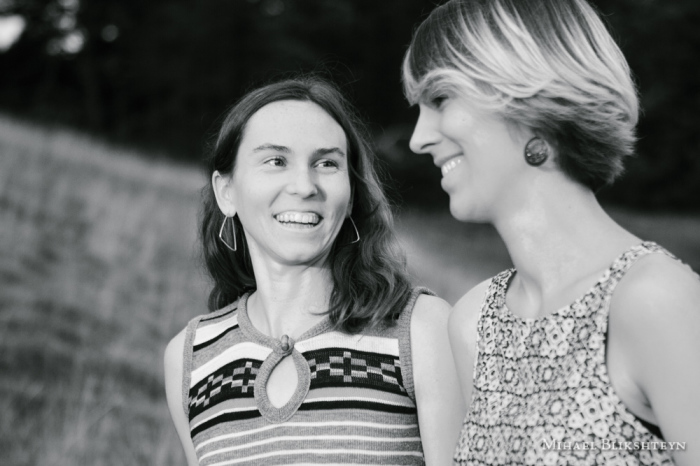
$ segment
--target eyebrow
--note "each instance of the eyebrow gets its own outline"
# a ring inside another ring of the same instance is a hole
[[[277,145],[269,143],[265,143],[253,149],[253,152],[259,152],[269,150],[285,153],[290,153],[293,151],[291,149],[285,146]],[[345,152],[337,147],[330,147],[328,148],[320,148],[315,150],[313,154],[315,156],[321,156],[333,153],[343,156],[345,156]]]
[[[329,148],[321,148],[314,151],[314,155],[317,156],[321,156],[333,153],[335,153],[342,156],[345,156],[345,152],[343,152],[340,148],[336,147],[333,147]]]
[[[278,151],[279,152],[289,153],[292,151],[288,147],[267,143],[259,146],[253,149],[253,152],[258,152],[268,150]]]

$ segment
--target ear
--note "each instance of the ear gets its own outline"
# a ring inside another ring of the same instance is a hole
[[[234,216],[236,213],[236,209],[235,194],[233,188],[232,179],[232,175],[222,175],[219,171],[215,171],[212,175],[212,185],[216,200],[220,210],[225,216],[230,217]]]

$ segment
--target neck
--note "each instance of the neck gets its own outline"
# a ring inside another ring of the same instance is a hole
[[[532,189],[524,190],[527,194],[518,196],[517,200],[501,212],[493,223],[504,241],[517,272],[515,279],[511,285],[520,297],[518,301],[531,315],[542,311],[548,302],[555,301],[563,296],[562,290],[573,290],[580,284],[584,284],[604,270],[618,254],[640,240],[621,227],[605,213],[590,190],[561,176],[548,180],[547,186],[536,186]]]
[[[327,267],[318,265],[302,266],[291,266],[272,263],[268,261],[257,261],[253,259],[257,289],[248,300],[248,315],[255,328],[267,335],[278,338],[284,335],[296,339],[305,332],[323,319],[329,306],[332,283],[330,271]]]

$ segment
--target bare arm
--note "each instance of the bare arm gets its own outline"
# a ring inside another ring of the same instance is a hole
[[[170,341],[165,351],[164,363],[166,396],[170,412],[177,432],[183,446],[188,466],[197,466],[198,462],[193,444],[191,439],[188,420],[183,409],[182,388],[183,366],[183,356],[185,340],[185,330],[183,330]]]
[[[413,365],[414,381],[419,423],[426,463],[429,466],[452,465],[452,458],[465,412],[465,407],[460,394],[455,368],[448,341],[447,324],[450,307],[448,303],[436,297],[421,295],[416,302],[411,319],[411,349]]]
[[[473,374],[476,352],[477,323],[484,297],[489,285],[490,279],[476,286],[457,302],[449,318],[449,338],[457,369],[457,373],[460,382],[463,400],[468,410],[472,396]]]
[[[629,376],[639,389],[642,405],[646,405],[668,442],[686,442],[686,451],[674,451],[674,461],[678,466],[700,465],[700,397],[697,392],[700,387],[700,280],[685,267],[665,256],[655,255],[642,259],[639,264],[632,268],[619,285],[612,301],[610,319],[610,344],[616,345],[629,368]]]

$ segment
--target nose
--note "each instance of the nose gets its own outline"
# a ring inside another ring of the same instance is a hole
[[[319,191],[316,179],[311,167],[303,166],[293,172],[293,176],[287,185],[287,191],[291,194],[297,195],[303,198],[311,197],[319,193]]]
[[[409,148],[415,153],[420,154],[429,153],[432,147],[439,143],[440,135],[436,128],[436,124],[437,116],[435,112],[428,108],[421,105],[418,119],[409,143]]]

